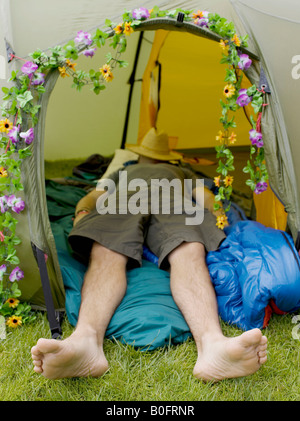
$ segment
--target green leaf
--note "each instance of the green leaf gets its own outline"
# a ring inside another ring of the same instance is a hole
[[[119,46],[120,44],[119,52],[122,53],[126,51],[127,45],[127,41],[124,37],[120,39],[120,41]]]
[[[32,155],[32,153],[30,149],[30,147],[25,147],[27,148],[22,149],[21,148],[18,152],[20,159],[23,159],[27,157]]]
[[[33,98],[33,97],[30,91],[26,91],[26,92],[17,96],[17,98],[16,98],[19,104],[20,108],[24,108],[28,102],[32,100]]]

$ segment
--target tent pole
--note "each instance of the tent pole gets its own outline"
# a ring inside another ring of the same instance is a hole
[[[135,58],[133,68],[131,75],[129,79],[130,89],[128,99],[127,107],[124,126],[122,139],[121,148],[122,150],[123,148],[124,150],[126,141],[128,126],[130,112],[132,96],[133,92],[136,71],[139,57],[142,43],[143,39],[144,31],[141,31],[138,42]]]

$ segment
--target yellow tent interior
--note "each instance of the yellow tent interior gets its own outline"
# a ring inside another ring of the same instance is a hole
[[[218,43],[209,39],[183,32],[159,30],[145,32],[143,46],[139,57],[131,103],[126,140],[130,144],[139,142],[150,126],[156,125],[157,129],[167,131],[171,146],[179,150],[183,150],[187,159],[196,157],[201,158],[200,163],[196,168],[212,178],[216,174],[217,160],[213,151],[216,144],[216,136],[221,128],[219,121],[221,110],[220,102],[224,87],[225,67],[220,61],[222,51]],[[51,96],[47,113],[45,140],[45,159],[50,160],[84,157],[97,153],[107,156],[113,154],[116,148],[120,148],[125,121],[125,115],[130,87],[128,83],[132,66],[125,69],[114,69],[115,78],[100,95],[96,96],[87,89],[79,93],[71,89],[69,81],[60,77]],[[246,162],[250,144],[249,137],[250,124],[245,112],[241,108],[235,114],[237,140],[234,146],[237,163],[240,168],[234,174],[234,188],[248,189],[248,194],[252,197],[250,189],[244,185],[247,175],[242,173],[241,169]],[[268,226],[281,229],[286,229],[286,214],[281,204],[269,188],[267,192],[255,197],[256,220]],[[97,53],[92,62],[84,57],[80,57],[77,66],[85,70],[101,67],[107,51],[105,47]],[[125,60],[131,64],[134,60],[136,43],[129,39]],[[250,85],[248,79],[244,76],[244,88]],[[157,61],[161,71],[159,80]],[[140,34],[131,34],[132,40]],[[157,87],[160,82],[159,97]],[[160,107],[157,111],[158,99]]]

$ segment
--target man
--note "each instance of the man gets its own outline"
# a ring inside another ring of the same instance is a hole
[[[167,135],[151,129],[139,145],[130,148],[139,154],[139,163],[127,167],[121,172],[112,176],[110,180],[117,181],[117,188],[108,194],[105,189],[95,189],[78,202],[76,209],[74,227],[70,234],[69,241],[74,251],[83,258],[89,259],[89,266],[84,281],[82,292],[82,302],[76,328],[70,337],[62,341],[41,338],[32,349],[32,355],[35,371],[50,379],[69,377],[102,376],[108,369],[108,363],[103,350],[103,343],[107,327],[113,314],[126,292],[126,269],[141,265],[142,246],[145,242],[153,253],[159,257],[159,266],[170,271],[171,289],[174,300],[184,316],[194,338],[198,353],[193,373],[196,377],[205,381],[217,381],[227,378],[246,376],[256,372],[267,359],[266,353],[267,341],[259,329],[250,330],[237,337],[228,338],[223,335],[219,322],[217,302],[205,260],[206,252],[217,248],[226,235],[216,227],[216,219],[213,213],[214,195],[204,188],[204,219],[202,223],[194,224],[187,223],[188,215],[183,211],[178,214],[176,201],[178,197],[170,196],[170,201],[175,200],[168,214],[151,212],[154,201],[164,197],[148,193],[153,179],[166,179],[170,182],[178,178],[182,183],[190,177],[196,183],[193,173],[169,163],[179,158],[178,154],[169,151]],[[122,185],[120,180],[125,171],[128,184],[140,178],[146,186],[143,197],[147,202],[145,213],[121,211],[122,201],[126,190],[126,203],[128,207],[134,196]],[[193,197],[200,202],[203,195],[203,189],[196,185],[193,189]],[[105,196],[108,203],[112,197],[112,203],[117,206],[117,211],[105,207],[105,201],[101,200]],[[120,193],[116,202],[116,193]]]

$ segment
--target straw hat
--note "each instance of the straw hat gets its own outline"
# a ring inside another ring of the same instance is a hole
[[[179,153],[171,152],[169,148],[169,142],[168,135],[163,132],[157,134],[155,128],[151,128],[146,134],[142,140],[140,145],[126,145],[126,148],[140,155],[158,160],[165,161],[179,160],[183,157]]]

